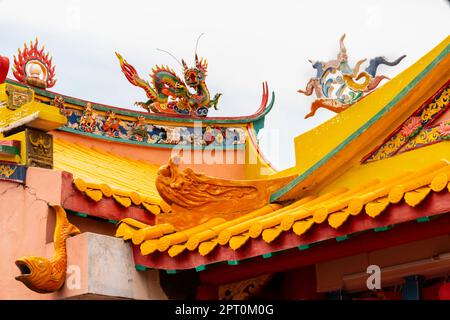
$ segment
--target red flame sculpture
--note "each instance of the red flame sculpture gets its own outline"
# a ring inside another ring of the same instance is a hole
[[[50,57],[48,52],[44,53],[45,46],[38,50],[38,39],[36,38],[35,42],[30,41],[30,46],[29,48],[25,42],[23,51],[18,50],[18,57],[14,56],[13,74],[18,81],[24,83],[43,88],[50,88],[54,86],[56,82],[55,75],[55,67],[52,63],[52,57]],[[31,64],[31,67],[28,65]]]

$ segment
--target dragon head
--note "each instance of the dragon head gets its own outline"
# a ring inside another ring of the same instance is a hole
[[[182,61],[184,77],[185,81],[188,86],[193,88],[197,87],[201,83],[205,81],[207,70],[207,62],[206,60],[202,58],[198,58],[197,53],[195,56],[195,67],[193,68],[189,68],[185,61],[183,59]]]

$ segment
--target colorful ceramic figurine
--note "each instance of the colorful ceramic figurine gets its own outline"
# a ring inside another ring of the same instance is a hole
[[[86,103],[85,109],[80,119],[79,125],[80,129],[81,129],[86,132],[94,132],[97,121],[98,114],[93,110],[91,103],[87,102],[89,103]]]
[[[114,136],[117,131],[118,133],[119,129],[119,121],[116,116],[116,113],[113,111],[108,111],[106,114],[107,117],[102,128],[105,132],[107,132],[109,136]]]
[[[344,110],[362,98],[366,94],[376,88],[383,79],[389,79],[385,76],[376,76],[377,67],[382,64],[393,66],[397,65],[406,55],[400,57],[394,61],[390,62],[384,57],[375,57],[369,61],[369,65],[364,71],[360,72],[359,69],[366,59],[359,60],[352,69],[349,65],[347,51],[344,44],[345,33],[340,40],[340,50],[336,59],[325,62],[309,60],[313,67],[317,72],[316,76],[310,79],[305,90],[298,90],[298,92],[309,96],[314,92],[317,98],[312,104],[310,112],[304,118],[312,117],[319,108],[324,108],[338,113]]]
[[[179,78],[173,70],[166,66],[157,66],[153,69],[151,74],[152,84],[140,78],[137,72],[133,66],[127,63],[120,54],[116,52],[123,73],[131,84],[140,87],[144,89],[149,100],[146,102],[137,102],[135,104],[149,111],[160,113],[176,114],[203,117],[207,116],[209,107],[217,108],[217,104],[221,94],[216,94],[212,100],[205,81],[207,73],[207,64],[206,60],[198,57],[195,52],[195,67],[189,68],[184,59],[180,64],[183,69],[184,81]],[[195,93],[190,93],[189,88],[195,89]]]
[[[53,87],[56,83],[55,72],[55,67],[52,63],[52,57],[49,56],[49,53],[44,53],[44,45],[39,51],[38,46],[38,39],[36,38],[35,42],[30,42],[30,48],[25,43],[23,51],[18,50],[18,57],[14,56],[13,74],[18,81],[26,84],[45,89]]]

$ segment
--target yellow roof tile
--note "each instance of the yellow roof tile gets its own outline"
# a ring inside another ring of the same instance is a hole
[[[197,250],[203,256],[207,255],[219,245],[228,245],[231,249],[236,250],[240,248],[252,238],[262,237],[265,242],[270,243],[281,235],[283,231],[292,231],[300,237],[317,224],[327,221],[330,226],[337,229],[352,215],[357,215],[364,211],[367,215],[373,218],[377,217],[393,202],[390,195],[395,193],[395,204],[403,199],[408,206],[415,206],[422,202],[431,191],[440,193],[446,186],[450,192],[450,163],[445,159],[421,170],[400,175],[393,179],[382,181],[374,180],[354,189],[341,188],[317,197],[309,196],[301,199],[287,206],[283,207],[272,204],[238,218],[227,221],[220,218],[214,218],[200,225],[184,230],[175,231],[172,225],[165,225],[147,226],[129,219],[123,219],[122,224],[129,225],[129,229],[119,228],[116,235],[125,239],[140,238],[134,243],[141,243],[141,254],[146,255],[158,251],[162,252],[167,251],[172,258],[187,250]],[[164,234],[160,229],[165,228]],[[148,232],[147,236],[141,236]],[[130,237],[129,232],[133,233]]]
[[[74,143],[61,139],[54,139],[54,168],[72,173],[74,177],[74,184],[77,189],[84,193],[90,198],[95,201],[99,201],[104,197],[112,197],[120,204],[125,207],[142,205],[146,210],[154,214],[158,214],[162,211],[167,212],[171,209],[160,197],[156,189],[155,181],[159,167],[159,165],[152,164],[116,155],[94,147],[88,147],[82,144]]]

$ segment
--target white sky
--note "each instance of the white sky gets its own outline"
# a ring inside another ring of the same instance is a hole
[[[265,129],[261,132],[260,141],[267,157],[280,169],[294,165],[294,137],[312,128],[333,116],[328,110],[319,110],[314,118],[303,119],[314,98],[301,95],[295,91],[304,86],[315,73],[306,59],[329,60],[335,58],[339,48],[338,40],[342,33],[348,34],[345,41],[351,66],[359,59],[383,55],[391,59],[407,53],[406,58],[396,67],[379,67],[379,73],[392,77],[412,64],[446,37],[450,31],[449,2],[444,0],[412,1],[373,0],[269,1],[174,1],[56,1],[0,0],[0,54],[12,58],[20,46],[37,36],[54,57],[58,82],[51,90],[83,99],[125,108],[133,108],[134,101],[146,101],[144,91],[130,85],[121,73],[114,51],[120,52],[145,79],[155,63],[171,65],[177,72],[181,71],[175,61],[155,48],[163,48],[192,65],[196,39],[201,32],[206,33],[199,42],[198,54],[208,59],[209,65],[207,83],[212,95],[218,92],[224,93],[219,102],[219,111],[210,110],[209,116],[232,116],[253,114],[259,106],[262,81],[268,80],[269,89],[276,92],[275,106],[266,119]]]

